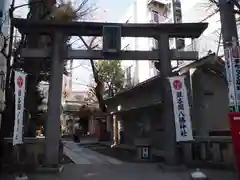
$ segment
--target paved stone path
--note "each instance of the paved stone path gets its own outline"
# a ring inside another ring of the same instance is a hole
[[[94,151],[81,147],[81,143],[79,144],[75,143],[71,141],[64,141],[65,147],[65,154],[69,156],[73,155],[72,160],[77,164],[71,165],[66,165],[64,171],[61,176],[61,179],[65,180],[70,173],[72,180],[85,179],[94,180],[98,180],[102,179],[107,180],[148,180],[152,179],[169,180],[189,180],[191,170],[171,171],[167,172],[157,166],[159,165],[155,163],[147,163],[141,164],[122,162],[113,158],[106,156],[100,154]],[[211,180],[230,180],[236,179],[235,174],[232,172],[227,171],[209,170],[201,170],[206,173]],[[89,142],[84,142],[85,145]]]
[[[84,165],[91,164],[122,164],[122,162],[116,159],[106,156],[103,155],[86,148],[79,146],[80,145],[71,141],[64,141],[64,153],[76,164],[86,164]]]
[[[64,171],[58,174],[49,173],[29,174],[28,176],[29,180],[190,180],[189,172],[185,171],[181,172],[164,172],[159,169],[155,164],[132,164],[128,163],[126,164],[117,165],[109,164],[95,164],[83,165],[69,164],[64,166]],[[218,171],[214,171],[205,171],[208,176],[210,180],[237,180],[236,176],[230,172]],[[10,177],[0,177],[0,179],[9,180],[14,180]]]
[[[157,164],[152,163],[148,163],[140,164],[122,162],[112,158],[102,155],[98,153],[82,147],[70,141],[64,141],[65,146],[63,151],[71,158],[77,163],[64,165],[64,169],[62,173],[56,174],[44,173],[32,174],[28,174],[29,180],[190,180],[190,173],[193,170],[171,171],[164,171],[163,169],[159,168]],[[237,179],[235,174],[233,172],[225,171],[203,170],[211,180],[233,180]],[[8,180],[12,180],[12,177],[0,177],[0,179]]]

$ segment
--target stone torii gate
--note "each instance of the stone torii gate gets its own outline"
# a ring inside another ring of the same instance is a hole
[[[164,124],[165,136],[169,138],[164,145],[165,151],[167,152],[165,158],[167,163],[171,164],[175,164],[177,159],[175,135],[175,130],[172,100],[172,96],[169,84],[166,78],[167,77],[171,76],[172,71],[171,64],[171,60],[194,60],[198,59],[198,52],[188,52],[173,50],[169,50],[169,38],[198,38],[207,27],[209,25],[205,23],[192,23],[170,24],[130,24],[108,23],[82,22],[69,22],[47,21],[34,21],[22,19],[13,19],[13,25],[23,34],[42,34],[51,36],[53,39],[53,44],[51,48],[47,49],[22,49],[20,55],[20,56],[26,60],[43,59],[47,58],[53,60],[52,61],[48,108],[48,117],[46,123],[46,149],[45,153],[46,157],[46,161],[48,165],[59,165],[60,116],[60,111],[62,84],[62,76],[64,68],[64,60],[69,59],[82,59],[129,60],[160,60],[160,70],[162,77],[162,81],[164,84],[162,94],[164,105],[164,109],[162,118],[165,119]],[[103,50],[78,50],[66,49],[62,40],[67,36],[103,36]],[[151,51],[121,51],[121,37],[152,37],[158,40],[158,49]]]

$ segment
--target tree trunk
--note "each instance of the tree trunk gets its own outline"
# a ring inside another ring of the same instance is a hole
[[[104,101],[103,96],[103,88],[104,90],[103,84],[99,79],[97,71],[95,67],[93,59],[90,59],[90,61],[93,73],[94,79],[97,85],[96,84],[95,91],[96,97],[98,101],[99,105],[99,109],[100,108],[102,112],[107,112],[107,107]]]
[[[102,112],[107,112],[107,108],[104,101],[103,97],[103,93],[101,92],[103,92],[102,88],[103,90],[103,85],[101,81],[97,81],[96,84],[97,84],[95,88],[96,97],[99,103],[99,108],[100,108]]]

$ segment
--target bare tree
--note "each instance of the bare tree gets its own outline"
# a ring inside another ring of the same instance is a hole
[[[90,61],[93,73],[94,78],[96,85],[95,90],[95,94],[99,104],[99,106],[102,111],[103,112],[107,112],[107,107],[104,101],[103,97],[104,85],[102,81],[100,80],[96,66],[93,59],[90,59]],[[98,39],[95,37],[91,38],[90,42],[89,43],[89,44],[85,41],[83,37],[80,37],[80,38],[87,49],[88,50],[92,50],[96,48],[98,46],[95,43],[95,41]]]

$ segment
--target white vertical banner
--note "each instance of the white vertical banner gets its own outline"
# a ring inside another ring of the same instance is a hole
[[[177,142],[184,141],[189,141],[193,140],[192,130],[192,126],[191,121],[190,112],[188,100],[187,90],[185,84],[185,77],[183,76],[176,76],[174,77],[169,77],[171,88],[173,100],[173,105],[175,121],[176,136],[176,140]]]
[[[225,52],[225,61],[226,61],[225,65],[226,73],[228,84],[228,94],[230,111],[233,112],[240,112],[240,47],[235,45],[231,47],[224,50]]]
[[[25,90],[26,78],[26,74],[22,72],[18,71],[15,71],[15,76],[14,80],[15,86],[15,119],[14,126],[13,141],[13,145],[22,144],[23,142],[23,120],[24,104]]]
[[[232,61],[233,61],[232,53],[232,49],[230,47],[229,49],[225,49],[225,60],[226,64],[225,62],[226,75],[228,83],[228,88],[229,106],[233,106],[236,105],[236,99],[234,90],[235,88],[233,76],[233,65]]]
[[[234,97],[234,104],[235,106],[234,111],[236,112],[240,112],[239,105],[240,107],[240,47],[238,46],[234,46],[230,49],[232,49],[230,56],[229,60],[231,65],[232,65],[232,69],[231,69],[233,84],[234,89],[233,91],[235,96]]]

